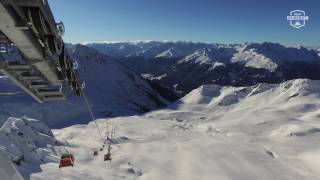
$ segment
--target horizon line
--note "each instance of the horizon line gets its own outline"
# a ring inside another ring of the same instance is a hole
[[[296,44],[292,44],[290,45],[278,42],[267,41],[257,42],[247,42],[235,43],[231,43],[211,42],[198,41],[184,40],[135,40],[121,41],[123,40],[117,41],[110,41],[104,40],[104,41],[80,42],[75,43],[73,42],[67,42],[67,43],[75,45],[78,44],[84,45],[95,44],[113,44],[128,43],[135,44],[135,45],[139,43],[149,43],[153,42],[164,43],[179,43],[183,42],[185,43],[204,44],[210,44],[215,45],[213,44],[224,45],[237,45],[256,44],[271,43],[275,44],[279,44],[286,47],[309,47],[307,48],[313,47],[320,48],[320,45],[314,45]]]

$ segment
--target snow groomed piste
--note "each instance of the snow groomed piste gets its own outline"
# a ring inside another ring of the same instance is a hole
[[[71,168],[58,169],[56,163],[49,162],[41,166],[41,172],[32,173],[31,180],[81,179],[148,180],[176,179],[191,180],[257,180],[268,180],[272,179],[281,180],[319,180],[320,174],[319,162],[320,152],[319,144],[320,128],[318,121],[320,103],[319,99],[320,81],[299,79],[277,84],[260,84],[244,87],[232,87],[213,85],[205,85],[196,89],[175,103],[165,108],[138,116],[134,116],[100,119],[96,121],[102,128],[106,122],[117,126],[117,133],[113,138],[113,157],[112,164],[103,162],[103,153],[93,156],[91,151],[103,143],[96,133],[95,121],[86,125],[77,124],[63,129],[52,130],[57,140],[68,142],[67,149],[76,156],[75,166]]]

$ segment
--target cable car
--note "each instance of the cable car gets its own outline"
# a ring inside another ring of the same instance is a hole
[[[111,161],[112,160],[111,155],[110,153],[106,154],[105,153],[104,160],[105,161]]]
[[[59,168],[64,167],[73,166],[74,164],[74,156],[71,154],[63,154],[61,157],[60,161]]]
[[[98,154],[98,151],[96,149],[93,154],[95,156],[99,155]]]

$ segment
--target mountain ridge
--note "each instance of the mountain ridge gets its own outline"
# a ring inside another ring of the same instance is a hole
[[[74,168],[59,170],[57,161],[41,165],[43,171],[31,173],[31,179],[61,179],[67,177],[74,179],[101,179],[101,177],[111,177],[116,175],[124,179],[134,179],[138,178],[151,179],[209,179],[261,179],[265,180],[274,179],[304,179],[317,180],[320,174],[319,165],[316,161],[320,156],[318,141],[320,135],[319,116],[320,80],[296,79],[277,84],[258,84],[254,86],[240,87],[224,87],[216,85],[204,85],[194,90],[180,100],[163,109],[137,116],[100,119],[87,125],[77,125],[52,131],[58,141],[68,142],[65,146],[76,156],[76,163]],[[108,123],[117,129],[112,139],[112,166],[106,169],[106,164],[103,160],[104,152],[93,157],[91,153],[103,144],[103,140],[99,139],[95,123],[102,125]]]
[[[292,47],[270,42],[258,43],[228,44],[215,44],[197,43],[184,41],[172,42],[165,42],[150,41],[146,42],[136,42],[132,43],[128,42],[110,43],[87,43],[86,46],[92,47],[114,59],[122,62],[139,74],[149,74],[149,77],[164,77],[149,79],[162,84],[169,88],[181,91],[185,94],[198,87],[203,84],[212,84],[240,86],[246,86],[258,83],[279,83],[286,80],[299,78],[320,79],[320,75],[317,73],[320,69],[320,58],[318,50],[301,46]]]
[[[165,106],[168,101],[161,96],[147,81],[133,71],[124,66],[119,62],[113,60],[95,50],[86,46],[78,45],[71,48],[71,55],[78,63],[78,69],[81,79],[85,81],[86,85],[84,90],[96,117],[111,117],[132,115],[142,113]],[[36,119],[44,120],[46,124],[52,127],[65,127],[69,125],[90,122],[90,117],[88,111],[82,98],[74,97],[66,89],[67,101],[50,102],[39,104],[28,96],[6,97],[2,96],[0,99],[0,123],[9,116],[27,116]],[[1,90],[10,92],[22,91],[6,78],[1,78],[0,81]]]

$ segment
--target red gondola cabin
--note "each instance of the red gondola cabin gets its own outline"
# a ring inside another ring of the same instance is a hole
[[[107,153],[104,157],[104,161],[111,161],[112,160],[111,156],[112,155],[108,153],[108,155]]]
[[[71,154],[64,154],[61,156],[60,165],[59,163],[59,168],[64,167],[73,166],[74,164],[74,156]]]

